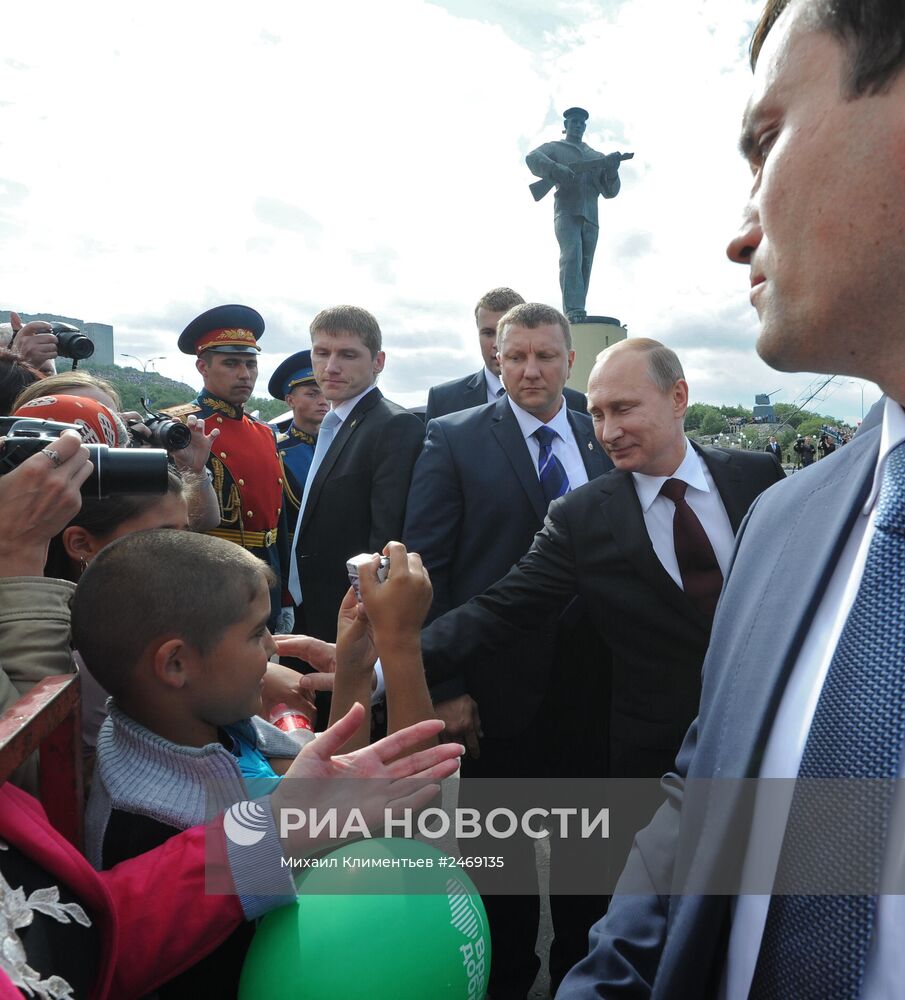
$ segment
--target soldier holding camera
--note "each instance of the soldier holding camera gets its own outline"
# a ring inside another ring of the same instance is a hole
[[[183,353],[196,355],[196,365],[205,385],[193,403],[167,409],[166,413],[187,421],[192,414],[205,420],[206,429],[220,431],[207,464],[220,505],[220,524],[209,533],[241,545],[270,565],[280,581],[271,592],[271,631],[291,632],[294,614],[285,587],[289,563],[289,540],[286,520],[283,473],[272,428],[243,412],[257,380],[257,342],[264,330],[264,320],[256,310],[240,305],[226,305],[210,309],[193,320],[179,336],[178,347]]]
[[[794,444],[793,449],[797,457],[796,468],[799,469],[810,466],[815,460],[816,450],[813,444],[810,436],[801,437],[799,436]]]

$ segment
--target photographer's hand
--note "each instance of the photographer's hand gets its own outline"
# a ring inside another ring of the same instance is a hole
[[[68,430],[43,450],[31,456],[9,473],[0,477],[0,504],[5,513],[4,528],[0,535],[0,577],[42,576],[50,540],[64,528],[81,508],[80,486],[90,476],[92,469],[88,451],[76,431]]]
[[[203,472],[212,449],[213,443],[220,432],[217,428],[212,429],[209,433],[205,433],[205,421],[194,415],[189,415],[186,421],[186,425],[191,431],[191,440],[187,447],[171,453],[179,471],[191,471],[199,474]]]
[[[33,321],[24,325],[16,312],[10,311],[10,323],[15,335],[10,348],[39,370],[47,374],[55,374],[53,361],[58,355],[56,338],[49,323],[44,321]]]

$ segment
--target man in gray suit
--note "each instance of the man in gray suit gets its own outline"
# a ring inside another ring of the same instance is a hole
[[[729,245],[729,257],[750,268],[751,299],[760,319],[757,353],[777,370],[836,373],[875,381],[887,395],[881,425],[862,431],[850,444],[760,497],[743,526],[705,660],[700,711],[663,786],[668,798],[648,827],[639,833],[606,918],[592,930],[590,954],[562,982],[559,1000],[616,997],[880,998],[899,995],[905,972],[902,938],[902,832],[894,828],[905,740],[905,350],[905,23],[900,0],[770,0],[752,41],[753,92],[744,116],[740,147],[754,176],[740,231]],[[845,781],[845,805],[879,789],[870,809],[825,812],[839,783]],[[781,809],[769,795],[777,780],[800,779]]]

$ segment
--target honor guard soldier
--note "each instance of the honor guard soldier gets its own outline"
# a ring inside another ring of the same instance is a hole
[[[192,404],[171,408],[168,412],[183,419],[193,413],[205,419],[208,427],[217,427],[220,432],[207,463],[221,511],[221,523],[209,533],[241,545],[272,567],[278,580],[271,592],[271,631],[290,632],[292,624],[291,600],[286,589],[290,553],[284,497],[284,477],[273,428],[244,413],[244,405],[251,395],[257,379],[258,340],[264,331],[264,320],[256,310],[242,305],[225,305],[208,310],[192,321],[179,336],[178,345],[181,352],[197,356],[196,365],[205,385]]]
[[[313,458],[319,427],[330,406],[314,377],[309,349],[292,354],[277,367],[268,384],[268,390],[273,398],[284,401],[292,410],[292,420],[287,429],[277,436],[277,447],[284,466],[285,491],[290,529],[294,528],[309,468]]]

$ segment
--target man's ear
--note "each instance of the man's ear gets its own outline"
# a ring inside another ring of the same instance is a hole
[[[677,380],[672,389],[674,408],[675,414],[677,418],[683,418],[688,407],[689,393],[687,383],[684,378]]]
[[[175,689],[182,689],[190,679],[198,657],[198,653],[181,638],[173,638],[164,641],[154,650],[152,660],[152,669],[154,677],[165,686]]]
[[[91,561],[104,545],[92,534],[83,527],[73,525],[64,529],[62,533],[62,540],[63,546],[69,558],[75,563],[85,565]]]
[[[205,375],[207,370],[208,366],[204,359],[200,358],[196,358],[195,364],[196,370],[203,376]]]

